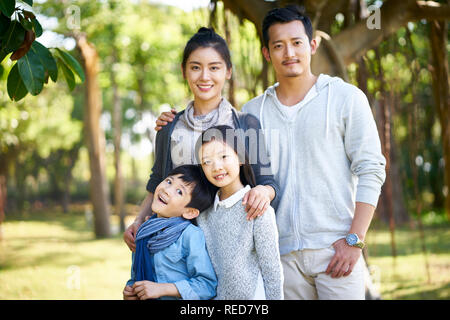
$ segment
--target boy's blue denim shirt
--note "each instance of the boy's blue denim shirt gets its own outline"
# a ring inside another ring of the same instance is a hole
[[[206,248],[206,244],[203,232],[199,227],[192,224],[186,228],[178,239],[172,244],[166,248],[154,254],[153,259],[154,263],[153,268],[153,272],[157,283],[173,283],[177,288],[183,300],[207,300],[216,296],[217,278]],[[132,264],[131,273],[131,278],[126,285],[133,286],[135,277]],[[177,299],[174,297],[168,297],[166,296],[159,299],[164,300]],[[134,252],[132,258],[134,265]]]

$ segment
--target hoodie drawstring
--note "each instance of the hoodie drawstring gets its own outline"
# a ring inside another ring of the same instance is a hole
[[[263,110],[265,101],[267,94],[267,90],[265,90],[264,93],[260,109],[260,114],[259,118],[261,127],[261,129],[264,129],[263,124]]]

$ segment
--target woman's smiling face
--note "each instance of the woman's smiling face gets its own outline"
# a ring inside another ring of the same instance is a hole
[[[194,100],[204,102],[215,101],[221,98],[221,93],[226,80],[231,78],[231,69],[228,69],[226,63],[219,53],[213,47],[200,47],[192,52],[187,60],[183,74],[188,83],[191,90],[194,96]]]

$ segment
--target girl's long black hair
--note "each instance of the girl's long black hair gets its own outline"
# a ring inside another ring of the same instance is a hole
[[[196,143],[195,151],[195,155],[198,163],[201,165],[201,160],[199,154],[200,148],[205,144],[211,141],[217,141],[224,142],[234,150],[238,156],[240,163],[240,179],[243,185],[250,185],[252,188],[256,186],[256,181],[254,173],[250,163],[248,154],[243,139],[240,135],[240,132],[227,125],[218,125],[210,128],[202,132]]]

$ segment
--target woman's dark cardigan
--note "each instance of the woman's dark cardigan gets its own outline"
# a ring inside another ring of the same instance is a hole
[[[254,116],[250,114],[237,111],[232,108],[235,129],[241,129],[245,131],[248,129],[254,129],[257,133],[257,163],[252,165],[256,180],[256,185],[270,185],[275,191],[275,197],[270,204],[276,210],[278,205],[279,193],[279,189],[278,185],[275,181],[272,173],[270,170],[270,160],[268,158],[259,120]],[[168,174],[173,168],[173,164],[171,159],[170,138],[176,123],[184,112],[184,110],[176,114],[172,122],[162,128],[156,135],[155,148],[155,160],[151,175],[146,187],[147,191],[154,193],[157,186]],[[249,145],[249,139],[245,139],[245,146],[247,151],[250,150]],[[261,174],[262,170],[265,174]]]

